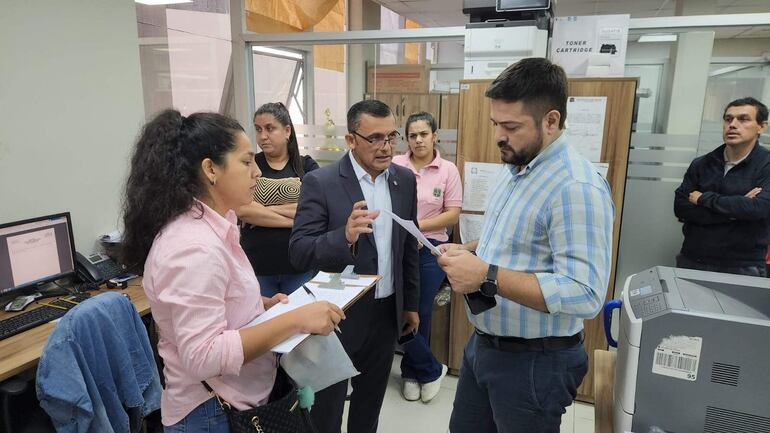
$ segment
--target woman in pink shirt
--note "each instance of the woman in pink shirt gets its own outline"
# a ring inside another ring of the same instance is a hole
[[[418,221],[421,231],[434,245],[444,244],[448,239],[447,228],[458,222],[462,200],[462,188],[458,169],[452,162],[442,159],[435,145],[438,137],[435,119],[431,114],[423,112],[413,114],[408,118],[405,128],[409,150],[407,154],[394,157],[392,162],[411,169],[414,173],[417,181]],[[429,342],[433,301],[445,275],[428,248],[422,247],[420,251],[420,296],[419,315],[420,319],[419,332],[412,341],[403,344],[404,354],[401,365],[403,382],[402,393],[405,399],[411,401],[421,400],[426,403],[432,400],[439,391],[441,382],[447,371],[447,367],[439,363],[430,350]]]
[[[328,334],[344,316],[339,308],[326,302],[317,302],[297,309],[256,326],[243,327],[277,302],[286,302],[285,294],[263,299],[253,270],[239,243],[239,231],[233,209],[251,202],[256,179],[260,174],[249,139],[237,121],[215,113],[198,113],[185,117],[175,110],[167,110],[145,125],[133,154],[124,199],[123,262],[132,269],[144,271],[143,283],[160,335],[158,350],[164,361],[165,386],[161,403],[162,422],[166,432],[230,432],[226,416],[200,381],[206,381],[223,400],[240,410],[265,404],[275,380],[277,361],[269,349],[297,332]]]

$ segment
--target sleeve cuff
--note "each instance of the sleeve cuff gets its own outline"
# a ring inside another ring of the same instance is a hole
[[[561,311],[561,299],[559,282],[555,274],[547,273],[534,273],[537,279],[546,305],[550,314],[554,314]]]
[[[221,375],[239,375],[242,366],[244,362],[243,344],[238,330],[227,330],[222,333],[221,337],[223,341],[222,361],[221,370]]]
[[[462,205],[462,200],[446,200],[444,203],[444,207],[456,207],[460,208]]]
[[[351,246],[348,242],[345,236],[345,226],[343,226],[333,231],[335,232],[330,233],[333,244],[334,245],[345,251],[345,255],[347,263],[352,263],[355,259],[352,251]],[[356,242],[351,245],[355,248]],[[357,242],[361,240],[360,236]]]

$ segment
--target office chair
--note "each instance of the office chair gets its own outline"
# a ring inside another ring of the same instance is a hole
[[[142,428],[144,417],[159,409],[161,388],[158,371],[145,326],[128,298],[119,293],[111,292],[93,297],[73,308],[60,321],[46,343],[37,372],[37,394],[41,407],[47,412],[57,429],[68,430],[77,426],[79,431],[99,432],[136,433]]]
[[[35,414],[40,416],[24,416],[24,426],[14,426],[14,420],[15,418],[18,425],[20,416],[13,417],[13,412],[12,407],[14,402],[18,404],[28,404],[28,401],[20,401],[27,397],[26,400],[33,400],[30,395],[24,395],[29,393],[30,389],[29,384],[34,380],[34,375],[26,372],[8,379],[0,383],[0,413],[2,421],[0,428],[0,432],[5,433],[55,433],[55,430],[47,417],[42,414]],[[30,410],[40,409],[30,403]]]

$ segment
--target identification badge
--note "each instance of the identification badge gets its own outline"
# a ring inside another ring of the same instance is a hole
[[[433,192],[433,196],[439,198],[437,197],[441,197],[442,191],[442,189],[438,187],[434,187]]]

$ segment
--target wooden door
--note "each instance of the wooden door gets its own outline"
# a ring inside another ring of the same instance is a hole
[[[459,96],[459,108],[457,154],[457,166],[460,174],[464,179],[464,165],[466,161],[500,163],[500,153],[494,144],[493,133],[489,119],[490,107],[489,99],[483,95],[491,81],[485,80],[469,80],[461,82],[461,90]],[[473,330],[471,325],[466,316],[464,297],[452,293],[451,307],[449,355],[449,367],[453,373],[457,373],[461,367],[464,347]]]
[[[403,95],[399,93],[378,93],[376,98],[371,94],[367,94],[365,98],[370,100],[370,99],[377,99],[389,106],[394,115],[396,122],[397,127],[402,127],[401,122],[401,108],[403,100]]]
[[[397,127],[403,128],[409,115],[417,112],[424,111],[431,113],[438,121],[440,116],[441,94],[394,93],[378,93],[376,98],[389,106],[394,115]],[[374,99],[374,95],[366,94],[365,99]]]
[[[607,101],[601,161],[609,163],[608,179],[615,208],[615,219],[613,229],[613,249],[609,285],[605,302],[611,298],[614,291],[614,283],[621,218],[630,142],[632,116],[637,82],[637,78],[581,78],[569,80],[569,96],[606,96]],[[490,105],[484,93],[491,80],[466,80],[461,82],[459,103],[460,111],[457,151],[457,166],[462,175],[465,161],[500,163],[500,155],[493,137],[493,129],[489,120]],[[452,300],[449,357],[449,367],[455,372],[461,367],[464,346],[472,330],[466,315],[463,297],[453,296]],[[589,356],[589,370],[578,392],[578,399],[593,403],[593,354],[596,349],[607,349],[600,315],[594,319],[585,321],[585,348]]]
[[[601,160],[610,164],[607,176],[615,209],[615,217],[613,228],[611,270],[605,303],[613,297],[618,248],[629,153],[632,121],[638,78],[582,78],[569,80],[569,96],[606,96],[607,100]],[[584,321],[585,333],[585,348],[589,357],[589,370],[578,390],[578,399],[590,402],[594,402],[594,353],[596,349],[606,350],[608,346],[603,330],[602,314],[593,319]]]
[[[402,120],[398,127],[404,127],[407,119],[412,114],[423,111],[430,113],[437,119],[440,117],[440,94],[404,94],[401,107],[401,114]]]
[[[441,106],[439,124],[439,128],[444,129],[457,129],[459,120],[459,114],[460,94],[446,94],[441,96]]]

